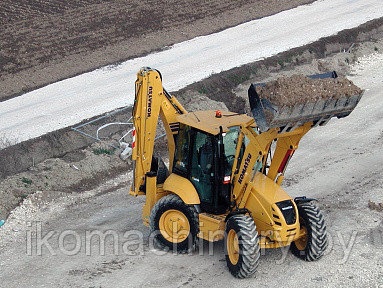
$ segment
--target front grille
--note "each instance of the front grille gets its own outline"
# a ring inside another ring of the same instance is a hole
[[[287,224],[290,225],[294,224],[296,221],[296,216],[294,206],[291,200],[287,200],[280,202],[276,203],[276,204],[282,213],[284,217]]]

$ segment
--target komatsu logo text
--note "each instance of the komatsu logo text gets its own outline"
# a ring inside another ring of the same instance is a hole
[[[151,86],[149,86],[148,93],[148,102],[147,113],[147,117],[151,117],[152,103],[152,90],[153,90]]]
[[[240,184],[242,183],[243,179],[249,165],[251,158],[252,157],[250,153],[249,153],[246,159],[245,160],[244,166],[242,171],[239,177],[238,182]]]

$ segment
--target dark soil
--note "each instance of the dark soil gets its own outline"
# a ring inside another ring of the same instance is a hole
[[[369,199],[368,206],[371,210],[375,210],[381,212],[383,211],[383,203],[376,203],[370,200]]]
[[[351,82],[351,81],[345,78],[312,79],[301,75],[294,75],[290,77],[282,77],[268,83],[263,87],[257,87],[257,91],[260,97],[260,98],[267,99],[272,103],[279,106],[293,106],[296,104],[303,104],[309,102],[317,102],[318,100],[335,99],[343,97],[349,97],[361,94],[362,90]]]
[[[1,0],[0,5],[0,88],[0,101],[24,92],[88,71],[162,49],[167,46],[199,36],[209,34],[258,18],[274,14],[304,4],[314,2],[314,0],[298,0],[294,1],[284,0],[240,0],[232,1],[212,0],[208,1],[190,0],[147,1],[135,0],[74,0],[70,1],[52,0]]]

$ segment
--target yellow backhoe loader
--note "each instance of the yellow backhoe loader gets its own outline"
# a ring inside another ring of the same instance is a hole
[[[156,241],[164,247],[182,252],[194,248],[198,238],[210,241],[224,240],[227,266],[234,277],[245,278],[254,274],[259,261],[261,248],[275,248],[289,246],[295,256],[307,261],[315,261],[323,255],[328,243],[324,217],[313,200],[305,197],[291,198],[281,187],[286,167],[302,137],[313,127],[326,124],[331,117],[346,117],[356,107],[361,95],[306,105],[283,107],[276,107],[258,95],[254,84],[249,88],[249,98],[253,117],[244,114],[216,111],[201,111],[187,112],[178,101],[163,88],[161,75],[156,69],[142,68],[137,75],[133,119],[134,127],[132,149],[134,173],[130,194],[135,196],[146,195],[146,202],[143,208],[143,221],[155,234]],[[169,156],[169,168],[159,159],[153,156],[157,125],[160,117],[166,131]],[[337,77],[334,73],[315,77]]]

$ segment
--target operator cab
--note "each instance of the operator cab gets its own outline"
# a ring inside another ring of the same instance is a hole
[[[175,135],[175,144],[176,142],[173,172],[190,180],[196,189],[199,195],[201,203],[200,207],[202,211],[214,214],[220,214],[225,213],[230,206],[231,194],[231,174],[236,152],[236,145],[239,133],[239,124],[252,120],[252,118],[245,115],[241,115],[229,112],[225,112],[217,115],[216,111],[201,111],[184,114],[178,117],[180,124],[178,134]],[[245,147],[241,147],[240,159]],[[241,160],[238,159],[238,166]]]

